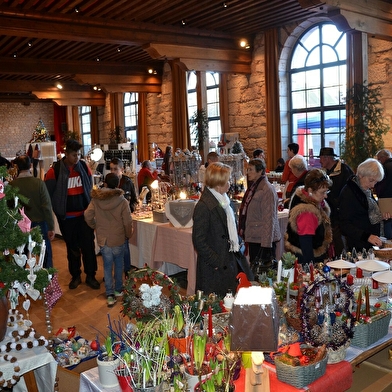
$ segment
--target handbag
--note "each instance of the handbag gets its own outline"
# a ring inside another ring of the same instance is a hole
[[[272,248],[260,247],[259,251],[257,255],[251,263],[251,269],[254,275],[257,276],[263,273],[266,273],[268,270],[273,269],[274,265],[274,259],[273,255]]]
[[[254,275],[251,269],[248,261],[246,257],[241,251],[236,251],[238,252],[233,252],[236,261],[240,271],[238,272],[243,272],[246,274],[249,281],[253,281],[254,279]]]

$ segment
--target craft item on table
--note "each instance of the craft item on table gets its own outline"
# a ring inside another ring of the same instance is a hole
[[[325,344],[328,352],[334,351],[345,350],[347,342],[353,337],[354,319],[350,310],[350,305],[353,298],[353,292],[346,282],[338,277],[334,277],[324,276],[317,279],[305,289],[301,305],[302,332],[306,343],[315,346],[321,346]],[[316,309],[317,315],[317,323],[314,322],[314,309]],[[320,303],[320,305],[315,305],[315,303]]]
[[[359,261],[356,263],[358,272],[358,268],[359,269],[372,272],[377,272],[391,269],[389,263],[383,261],[377,260],[371,259],[373,260],[363,260]]]

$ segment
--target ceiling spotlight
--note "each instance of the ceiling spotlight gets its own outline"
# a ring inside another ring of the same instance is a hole
[[[121,52],[121,48],[119,46],[117,49],[117,52]]]
[[[74,10],[75,13],[79,13],[79,9],[75,7]]]
[[[181,21],[182,26],[185,26],[186,25],[186,21],[187,20],[183,19]]]
[[[240,47],[247,49],[251,48],[250,47],[250,46],[247,40],[244,39],[240,41]]]
[[[153,75],[157,74],[157,71],[155,69],[151,68],[149,68],[148,71],[149,74],[155,74]]]
[[[97,91],[101,91],[101,89],[100,85],[95,85],[94,87],[93,85],[93,90]]]
[[[228,7],[228,3],[226,2],[223,3],[223,8],[227,8]]]
[[[61,83],[57,83],[56,86],[58,89],[63,89],[63,87]]]
[[[17,52],[15,52],[17,51],[13,52],[13,57],[16,58],[17,56]]]
[[[27,45],[29,45],[27,46],[31,48],[33,45],[32,41],[29,41]]]
[[[100,60],[99,56],[98,58],[97,56],[96,61],[99,62]]]

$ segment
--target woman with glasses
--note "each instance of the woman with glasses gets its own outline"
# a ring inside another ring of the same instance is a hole
[[[346,249],[351,251],[355,247],[357,251],[361,251],[364,247],[367,250],[373,246],[382,246],[382,241],[380,237],[381,220],[391,218],[389,213],[382,214],[375,199],[374,199],[372,190],[377,182],[381,181],[384,176],[384,170],[381,164],[376,159],[370,158],[358,165],[356,174],[350,177],[341,192],[338,210],[340,226],[342,234],[346,237]]]
[[[329,191],[328,189],[333,183],[326,174],[320,169],[314,169],[309,171],[305,178],[304,185],[297,188],[291,200],[287,230],[285,237],[285,249],[295,254],[298,258],[299,264],[307,264],[311,262],[323,262],[327,255],[326,254],[328,247],[332,240],[332,234],[329,216],[330,214],[330,209],[325,199]]]

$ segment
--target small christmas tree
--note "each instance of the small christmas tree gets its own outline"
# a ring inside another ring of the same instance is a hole
[[[351,88],[347,94],[347,111],[346,136],[341,146],[341,156],[348,165],[355,171],[358,165],[369,157],[373,157],[379,150],[383,148],[383,136],[389,131],[389,126],[386,122],[383,116],[383,108],[380,107],[381,101],[381,91],[380,87],[372,87],[372,85],[367,85],[364,81],[364,84],[356,84]]]
[[[13,287],[14,282],[17,281],[22,284],[26,283],[30,283],[27,277],[30,271],[27,259],[35,255],[38,263],[38,258],[41,252],[43,241],[39,226],[31,229],[23,212],[21,203],[27,204],[28,199],[18,193],[18,189],[10,185],[4,185],[7,179],[8,173],[5,166],[0,166],[0,297],[6,295],[9,289]],[[50,268],[51,272],[41,269],[35,272],[36,276],[34,287],[41,292],[49,283],[49,273],[56,271]],[[32,248],[25,258],[22,254],[26,252],[25,246]]]

